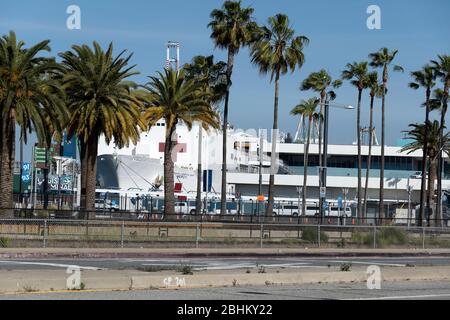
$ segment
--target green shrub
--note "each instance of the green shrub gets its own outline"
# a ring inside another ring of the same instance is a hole
[[[317,243],[318,241],[318,228],[314,227],[307,227],[303,229],[301,239],[308,242],[313,243]],[[324,243],[328,242],[328,237],[325,232],[321,231],[320,234],[320,240],[323,244]]]
[[[388,227],[386,228],[382,228],[378,233],[377,238],[377,242],[381,245],[390,245],[395,244],[399,245],[406,244],[408,240],[405,230],[396,228]]]
[[[369,245],[373,244],[373,234],[369,233],[365,233],[358,231],[353,231],[352,234],[351,242],[354,244],[359,245]]]
[[[344,272],[348,272],[351,271],[352,264],[350,263],[343,263],[342,265],[341,263],[340,270]]]
[[[289,238],[285,238],[280,241],[281,244],[288,245],[299,245],[303,243],[303,240],[299,239]]]
[[[0,248],[4,248],[8,247],[9,239],[4,237],[0,237]]]
[[[238,241],[237,239],[232,237],[231,234],[223,240],[224,244],[229,245],[235,245],[239,242]]]
[[[179,272],[180,272],[184,275],[193,275],[193,267],[189,265],[183,265],[179,268]]]
[[[38,210],[37,213],[37,218],[42,219],[48,219],[50,216],[49,211],[45,210]]]

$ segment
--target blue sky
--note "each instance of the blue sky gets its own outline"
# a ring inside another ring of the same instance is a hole
[[[384,46],[400,50],[396,62],[405,68],[405,74],[391,74],[387,102],[387,144],[394,144],[411,122],[422,121],[424,111],[419,106],[423,100],[423,91],[414,91],[408,88],[409,72],[419,68],[438,54],[450,54],[450,25],[448,17],[450,1],[446,0],[394,0],[347,0],[343,1],[325,0],[306,1],[290,0],[251,0],[243,3],[254,7],[257,23],[265,23],[268,16],[280,13],[288,14],[297,33],[310,37],[310,44],[305,50],[306,62],[301,70],[282,78],[280,90],[280,127],[286,132],[294,133],[297,119],[289,115],[290,109],[301,100],[311,97],[312,93],[298,91],[299,83],[311,72],[324,68],[334,77],[339,77],[346,63],[365,60],[368,54]],[[0,33],[4,34],[11,30],[15,30],[19,38],[31,44],[44,39],[51,39],[52,55],[70,48],[71,44],[91,43],[94,39],[105,45],[113,41],[116,52],[126,49],[134,53],[133,60],[141,74],[133,80],[144,82],[148,76],[163,68],[165,57],[165,43],[169,40],[180,41],[182,63],[188,62],[194,55],[213,53],[217,59],[226,59],[226,52],[214,48],[207,26],[211,10],[220,7],[223,2],[218,0],[166,1],[131,0],[126,1],[102,0],[93,1],[79,0],[31,0],[12,1],[0,0]],[[230,103],[230,121],[239,128],[271,128],[273,109],[273,86],[267,77],[262,77],[250,62],[248,51],[244,49],[240,51],[236,61]],[[352,143],[355,139],[355,112],[344,110],[332,110],[330,129],[330,143]],[[70,31],[66,27],[66,9],[71,3],[81,7],[82,29]],[[366,10],[371,3],[381,7],[382,30],[369,30],[366,26],[367,15]],[[335,103],[356,105],[357,90],[346,84],[337,91],[338,97]],[[363,126],[368,124],[368,92],[363,101]],[[375,118],[378,136],[380,137],[380,107],[377,101]]]

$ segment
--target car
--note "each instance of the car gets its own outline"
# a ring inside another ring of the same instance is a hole
[[[421,179],[422,177],[422,173],[421,171],[417,171],[413,173],[410,177],[410,178],[415,179]]]
[[[349,218],[352,217],[352,212],[350,207],[346,207],[345,210],[338,207],[332,206],[334,207],[329,207],[329,209],[325,213],[327,217],[345,217]]]
[[[97,211],[107,211],[114,212],[114,211],[119,209],[119,206],[114,202],[108,199],[96,199],[95,202],[95,207]]]

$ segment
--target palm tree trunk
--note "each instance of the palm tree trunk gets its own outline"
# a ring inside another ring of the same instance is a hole
[[[176,141],[173,137],[175,133],[176,129],[176,123],[171,127],[166,127],[165,147],[164,156],[164,220],[168,219],[175,214],[175,210],[174,187],[174,162],[172,158],[172,152]]]
[[[87,158],[87,144],[85,143],[80,141],[80,151],[81,173],[81,181],[79,189],[80,191],[80,208],[82,212],[86,212],[86,217],[87,217],[87,214],[86,209],[87,211],[86,200],[86,185],[87,171],[86,171],[88,163]]]
[[[306,200],[307,188],[308,164],[309,148],[311,135],[312,117],[309,118],[308,128],[308,132],[305,144],[306,144],[304,152],[304,168],[303,179],[302,200],[302,215],[306,217]]]
[[[358,92],[357,118],[357,140],[358,148],[357,146],[358,152],[358,171],[357,192],[357,215],[361,222],[362,215],[361,200],[361,183],[362,171],[361,173],[362,167],[361,145],[361,133],[360,135],[361,129],[360,125],[361,117],[361,105],[362,93],[362,89],[359,89]]]
[[[7,121],[3,122],[1,159],[1,164],[2,178],[0,187],[2,191],[0,194],[0,208],[9,210],[1,210],[0,215],[7,218],[13,216],[13,211],[11,210],[13,207],[13,176],[15,153],[15,117],[12,110]]]
[[[196,205],[196,214],[202,214],[202,202],[201,195],[202,189],[201,191],[202,177],[202,136],[203,132],[201,122],[199,125],[198,150],[198,158],[197,179],[197,184]],[[207,188],[207,186],[204,187]]]
[[[318,142],[318,151],[319,163],[319,167],[322,167],[322,137],[323,137],[322,133],[323,129],[323,125],[322,120],[324,115],[323,114],[324,102],[325,98],[325,94],[321,93],[320,102],[320,116],[318,120],[319,122],[319,130],[318,135],[319,133]]]
[[[437,171],[437,158],[435,155],[430,161],[430,167],[429,174],[428,187],[427,204],[428,214],[427,221],[427,225],[430,226],[431,218],[433,215],[432,210],[433,212],[433,207],[434,183],[436,179]]]
[[[445,118],[447,110],[448,88],[449,83],[447,81],[444,87],[444,99],[442,108],[441,113],[440,127],[439,140],[439,145],[441,150],[438,155],[438,160],[437,189],[437,193],[436,216],[436,226],[440,226],[442,221],[441,203],[442,201],[442,174],[444,162],[442,156],[443,140],[445,124]]]
[[[94,134],[88,142],[88,147],[86,157],[86,171],[85,188],[86,192],[85,197],[87,214],[93,214],[95,211],[96,186],[96,168],[97,164],[98,144],[98,136]]]
[[[366,219],[367,217],[367,207],[368,189],[368,185],[370,173],[371,165],[372,146],[373,138],[373,113],[374,101],[374,97],[375,96],[371,95],[370,108],[369,130],[369,145],[368,156],[366,174],[365,184],[364,195],[364,208],[363,213],[365,217]]]
[[[274,115],[273,126],[271,152],[271,169],[269,181],[268,200],[268,205],[266,211],[266,216],[271,216],[273,212],[274,196],[274,186],[275,172],[274,172],[277,167],[276,160],[276,145],[278,134],[278,115],[279,93],[279,71],[277,71],[275,82],[275,86],[274,109]]]
[[[3,120],[0,114],[0,189],[3,185],[3,181],[4,177],[2,163],[3,165],[3,160],[5,152],[3,148],[4,144],[3,142],[4,132]],[[1,198],[0,199],[0,209],[3,208]],[[0,214],[1,216],[1,211]]]
[[[420,204],[418,222],[418,226],[422,226],[425,208],[424,203],[425,205],[426,189],[426,181],[427,171],[426,173],[427,165],[428,141],[428,127],[430,108],[429,104],[431,89],[427,87],[426,94],[426,107],[424,135],[424,141],[422,157],[422,168],[421,185]]]
[[[384,179],[385,157],[385,98],[386,90],[387,72],[387,68],[385,65],[383,73],[382,96],[382,105],[381,138],[381,151],[380,176],[379,199],[379,218],[383,221],[385,217],[384,206]]]
[[[319,139],[318,146],[319,168],[319,189],[324,186],[322,181],[324,176],[323,176],[322,172],[323,168],[322,169],[323,164],[322,155],[322,148],[323,124],[322,120],[324,117],[324,113],[323,111],[326,95],[325,91],[322,91],[320,97],[320,115],[318,121],[319,119]],[[321,224],[324,215],[323,210],[324,212],[324,207],[323,198],[319,196],[319,204],[320,222]]]
[[[229,99],[231,83],[231,77],[233,69],[234,61],[234,50],[231,48],[228,49],[227,74],[227,88],[225,96],[224,108],[223,125],[222,131],[223,135],[222,156],[222,169],[221,192],[221,215],[226,214],[226,206],[227,184],[227,131],[228,121]]]

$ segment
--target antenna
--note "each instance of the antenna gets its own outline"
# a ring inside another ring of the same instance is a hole
[[[180,64],[180,46],[179,42],[172,41],[168,41],[166,47],[167,49],[165,69],[174,69],[179,72]]]

